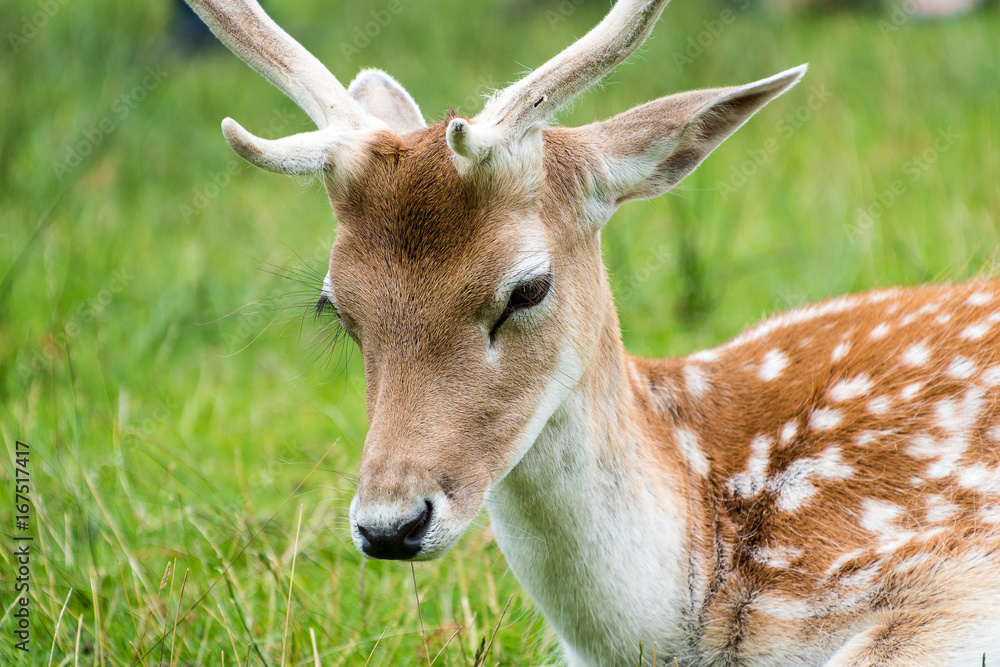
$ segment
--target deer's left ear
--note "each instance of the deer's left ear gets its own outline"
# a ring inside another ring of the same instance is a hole
[[[367,69],[360,72],[350,85],[348,89],[349,94],[371,115],[383,121],[399,134],[403,134],[427,127],[422,115],[412,96],[394,79],[386,73],[376,69]]]
[[[622,203],[631,199],[650,198],[663,194],[682,180],[724,140],[767,103],[797,83],[807,68],[803,65],[766,79],[739,87],[694,91],[665,97],[635,108],[605,121],[578,128],[579,137],[596,161],[590,165],[591,181],[590,196],[607,217]]]

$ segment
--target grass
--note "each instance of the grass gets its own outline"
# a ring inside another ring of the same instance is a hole
[[[15,0],[0,5],[0,49],[0,312],[0,429],[8,455],[0,467],[3,601],[14,601],[14,485],[16,440],[31,445],[30,653],[14,650],[15,606],[0,610],[0,664],[420,665],[471,665],[484,641],[491,645],[486,664],[541,665],[559,660],[554,638],[512,576],[482,521],[446,559],[415,565],[363,561],[350,543],[346,515],[366,427],[361,359],[347,345],[331,349],[321,323],[305,314],[318,289],[335,226],[319,184],[256,171],[235,158],[222,139],[218,123],[227,114],[268,137],[310,129],[306,118],[266,82],[220,48],[185,56],[172,46],[170,4]],[[1000,65],[994,48],[1000,17],[996,3],[969,17],[931,24],[874,13],[786,14],[676,0],[640,55],[562,116],[562,123],[579,125],[674,91],[751,81],[806,61],[812,66],[803,84],[762,111],[670,196],[624,206],[602,237],[629,349],[647,356],[678,355],[722,341],[767,314],[822,297],[884,285],[960,279],[995,273],[1000,222]],[[452,106],[474,114],[481,94],[543,61],[598,20],[606,3],[581,3],[442,0],[430,8],[409,1],[358,53],[345,54],[379,2],[325,4],[291,1],[272,4],[274,16],[347,82],[361,66],[383,66],[408,87],[431,120]]]

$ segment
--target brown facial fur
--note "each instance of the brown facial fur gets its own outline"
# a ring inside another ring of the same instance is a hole
[[[489,332],[504,304],[495,299],[497,287],[522,257],[525,234],[543,239],[545,248],[565,246],[568,237],[578,237],[569,247],[578,246],[585,237],[574,225],[541,228],[539,209],[566,195],[556,192],[525,200],[517,192],[506,197],[494,187],[489,198],[459,175],[444,139],[445,122],[402,137],[381,135],[372,143],[368,163],[342,194],[331,197],[340,225],[331,257],[330,274],[340,313],[364,355],[370,425],[360,474],[359,500],[369,503],[388,494],[415,497],[437,485],[447,494],[463,517],[470,518],[478,511],[486,487],[513,464],[512,443],[516,443],[559,360],[559,351],[570,334],[561,324],[570,312],[585,309],[564,286],[578,280],[583,268],[560,253],[552,257],[553,287],[541,313],[529,322],[509,322],[496,334],[494,360],[488,360]],[[550,162],[566,150],[556,139]],[[551,179],[546,188],[571,187],[559,179]]]

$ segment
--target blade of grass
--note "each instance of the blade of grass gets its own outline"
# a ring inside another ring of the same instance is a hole
[[[239,652],[237,649],[235,640],[220,601],[216,597],[216,603],[224,626],[230,641],[232,649],[237,662],[238,667],[241,667],[239,659]],[[224,650],[223,652],[223,662],[224,660]]]
[[[376,649],[389,628],[387,626],[382,632],[379,637],[376,641],[369,655],[364,664],[364,667],[368,667],[368,665]]]
[[[511,594],[499,617],[491,635],[490,640],[482,654],[481,661],[477,661],[477,665],[484,665],[489,652],[493,644],[500,626],[505,615],[513,598],[513,594]]]
[[[179,595],[176,608],[171,641],[170,662],[170,667],[174,667],[175,659],[175,644],[179,613],[188,576],[190,569],[186,569]]]
[[[282,645],[282,653],[280,665],[284,667],[285,663],[288,634],[288,629],[291,613],[292,597],[294,586],[295,567],[298,550],[298,546],[303,508],[303,504],[300,503],[292,561],[289,579],[289,588],[286,606],[286,611]]]
[[[432,666],[441,655],[454,638],[458,635],[462,628],[460,625],[455,631],[449,638],[442,647],[431,662]]]
[[[93,602],[95,617],[94,623],[95,635],[95,642],[97,654],[97,658],[96,663],[103,667],[104,663],[102,647],[102,639],[100,623],[100,610],[99,601],[95,579],[91,576],[91,583]]]
[[[414,592],[417,608],[417,612],[420,623],[422,637],[425,650],[425,656],[429,667],[430,667],[431,663],[426,633],[423,621],[420,601],[416,578],[415,577],[415,569],[412,561],[410,564],[412,579],[414,587]]]
[[[162,664],[163,660],[163,654],[165,646],[165,637],[167,630],[167,623],[169,623],[169,610],[164,615],[164,629],[159,643],[160,649],[160,654],[158,664]],[[176,561],[174,561],[171,570],[171,575],[170,586],[168,594],[166,609],[169,607],[169,602],[172,598],[172,593],[176,570]]]
[[[59,632],[60,626],[71,596],[74,590],[71,588],[61,609],[53,632],[53,639],[49,657],[48,664],[51,665],[53,660],[55,647]]]
[[[319,656],[316,635],[314,628],[310,627],[309,631],[312,649],[313,649],[314,667],[321,667],[320,657]]]
[[[83,614],[78,618],[78,626],[76,636],[74,652],[74,666],[79,667],[80,645],[81,636],[82,632],[83,620]]]

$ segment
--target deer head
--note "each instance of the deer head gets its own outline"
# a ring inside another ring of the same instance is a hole
[[[232,149],[254,165],[279,173],[321,174],[339,225],[319,306],[332,309],[363,354],[369,427],[350,518],[355,545],[370,558],[427,559],[440,556],[456,543],[495,486],[514,469],[581,384],[602,384],[621,357],[618,325],[600,253],[599,232],[620,204],[631,199],[657,197],[677,184],[757,110],[800,80],[804,65],[748,85],[683,93],[655,100],[607,120],[574,129],[546,126],[557,110],[625,60],[647,37],[667,1],[621,0],[596,28],[543,66],[492,97],[474,119],[451,115],[428,127],[410,95],[386,73],[367,69],[346,88],[316,59],[275,24],[253,0],[187,0],[228,48],[289,96],[308,114],[320,129],[273,141],[257,138],[228,117],[221,127]]]

